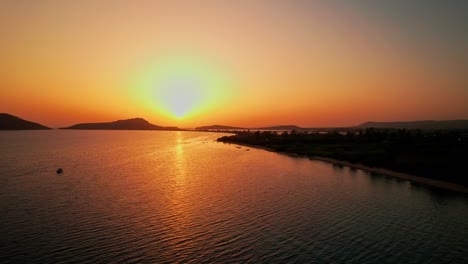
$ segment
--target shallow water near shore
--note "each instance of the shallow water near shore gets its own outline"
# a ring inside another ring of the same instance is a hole
[[[431,189],[401,180],[319,161],[291,157],[263,150],[214,142],[222,134],[202,132],[136,131],[85,131],[53,130],[49,131],[12,131],[0,133],[0,258],[2,263],[87,262],[139,262],[150,263],[173,262],[330,263],[468,263],[468,195]],[[55,174],[58,167],[63,169],[63,174]]]

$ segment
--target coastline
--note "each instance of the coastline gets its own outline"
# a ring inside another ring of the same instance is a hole
[[[353,163],[339,160],[332,158],[316,156],[312,157],[290,153],[276,151],[272,149],[266,147],[247,144],[237,143],[226,143],[227,144],[231,144],[255,148],[277,153],[293,157],[307,158],[311,160],[316,160],[330,163],[351,168],[363,170],[372,173],[376,173],[392,177],[397,178],[424,185],[441,189],[463,193],[468,193],[468,187],[458,184],[450,182],[437,180],[423,177],[400,172],[393,171],[388,169],[372,167],[357,163]]]

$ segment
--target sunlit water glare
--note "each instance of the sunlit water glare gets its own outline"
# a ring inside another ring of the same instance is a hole
[[[294,158],[270,152],[214,142],[221,134],[194,132],[121,131],[20,131],[0,133],[0,263],[42,263],[46,262],[97,263],[135,262],[152,263],[170,262],[223,263],[232,262],[273,263],[468,263],[468,199],[465,195],[433,190],[404,181],[302,158]],[[58,167],[63,168],[64,174],[55,174]]]

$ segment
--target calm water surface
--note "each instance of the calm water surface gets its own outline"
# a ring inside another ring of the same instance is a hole
[[[221,134],[195,132],[123,131],[17,131],[0,133],[0,263],[118,263],[137,262],[226,263],[230,262],[273,263],[468,263],[468,199],[466,195],[437,191],[403,181],[301,158],[293,158],[270,152],[213,142]],[[54,172],[60,166],[65,172],[59,175]]]

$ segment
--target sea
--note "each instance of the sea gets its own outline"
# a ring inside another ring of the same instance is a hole
[[[260,149],[216,142],[224,134],[211,132],[165,131],[48,130],[44,131],[0,131],[0,263],[380,263],[468,263],[468,195],[435,189],[394,178],[304,158],[292,157]],[[61,167],[64,173],[56,173]]]

